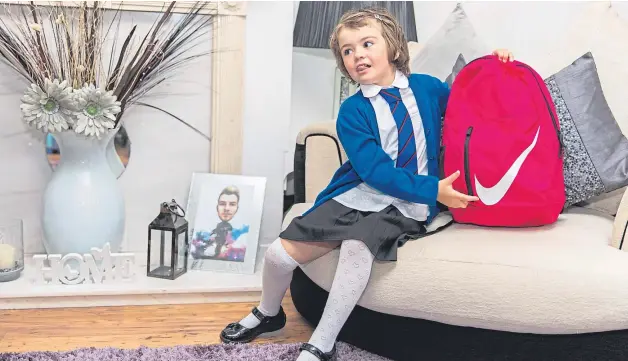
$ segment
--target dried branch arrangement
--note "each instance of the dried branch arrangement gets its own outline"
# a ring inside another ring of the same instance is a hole
[[[109,130],[117,127],[125,110],[157,86],[170,78],[175,70],[206,53],[190,53],[211,28],[213,17],[200,14],[208,2],[196,2],[187,13],[174,20],[172,10],[176,2],[171,2],[152,25],[147,34],[139,35],[135,24],[127,34],[120,34],[121,11],[102,8],[99,1],[77,3],[73,5],[53,1],[44,5],[40,1],[14,5],[2,5],[3,12],[0,16],[0,58],[31,84],[23,96],[21,108],[24,122],[44,132],[57,132],[71,130],[84,135],[99,137]],[[112,12],[109,24],[104,24],[105,12]]]

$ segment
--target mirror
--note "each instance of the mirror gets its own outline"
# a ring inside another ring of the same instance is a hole
[[[120,177],[129,162],[131,142],[123,125],[121,127],[107,147],[107,158],[112,170],[117,177]],[[55,139],[51,134],[46,134],[46,151],[48,161],[53,171],[54,171],[62,156],[58,145]]]

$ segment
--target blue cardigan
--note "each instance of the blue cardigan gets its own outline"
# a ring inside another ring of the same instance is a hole
[[[437,198],[439,177],[439,160],[441,133],[441,120],[444,115],[450,91],[449,86],[432,76],[421,74],[410,74],[409,85],[414,94],[422,120],[426,137],[428,165],[428,175],[416,175],[406,169],[396,168],[395,164],[382,148],[375,112],[369,100],[359,91],[341,104],[336,125],[338,137],[349,159],[335,173],[329,184],[318,196],[314,204],[303,216],[312,211],[325,202],[345,192],[363,182],[384,193],[400,199],[429,205],[430,213],[428,223],[438,214]]]

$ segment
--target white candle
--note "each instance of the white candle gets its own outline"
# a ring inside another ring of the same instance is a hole
[[[13,269],[15,266],[15,248],[8,244],[0,244],[0,269]]]

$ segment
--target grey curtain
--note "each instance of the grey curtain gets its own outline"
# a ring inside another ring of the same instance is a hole
[[[395,1],[393,2],[383,1],[300,1],[295,25],[293,35],[293,47],[316,48],[328,48],[329,38],[332,31],[341,17],[346,11],[356,8],[376,7],[385,8],[397,18],[404,30],[407,41],[417,41],[417,37],[413,3],[412,1]]]

